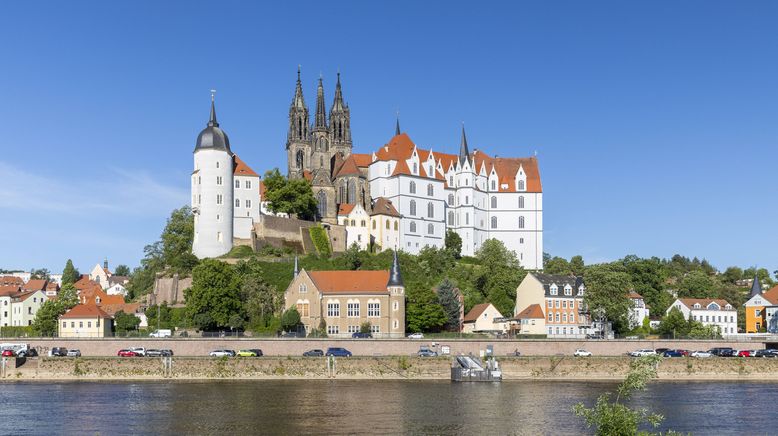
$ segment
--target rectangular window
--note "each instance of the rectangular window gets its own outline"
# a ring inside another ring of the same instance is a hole
[[[368,303],[368,317],[380,317],[380,303],[375,302],[373,303]]]
[[[327,332],[329,335],[338,334],[339,334],[339,326],[335,325],[328,325],[327,328]]]
[[[90,328],[92,327],[92,324],[90,320],[88,323],[87,321],[87,327]]]
[[[567,301],[562,301],[562,308],[565,309],[567,308]]]
[[[548,315],[548,320],[549,322],[553,322],[553,315],[554,314],[550,313]]]
[[[360,315],[360,305],[357,301],[357,303],[348,303],[347,306],[347,316],[350,317],[359,317]]]
[[[75,328],[75,322],[71,322],[71,328]]]
[[[351,325],[349,325],[348,328],[348,332],[349,334],[358,333],[360,329],[359,326]]]
[[[79,328],[83,328],[83,321],[80,321],[79,324]]]
[[[217,194],[216,199],[216,204],[218,205],[222,205],[223,203],[223,198],[222,194]]]
[[[236,179],[235,182],[235,188],[238,189],[240,188],[240,181]]]
[[[560,322],[560,313],[556,313],[555,316],[555,320],[557,323]]]
[[[378,325],[371,325],[371,333],[376,334],[376,333],[380,333],[380,326]]]
[[[760,309],[756,309],[755,311],[755,315],[756,317],[760,317],[761,315],[761,311]]]
[[[245,200],[245,207],[247,208],[251,208],[252,205],[251,200],[247,200],[249,199]]]
[[[251,182],[250,180],[246,180],[245,183],[245,189],[251,189]]]
[[[222,185],[223,179],[221,176],[217,176],[217,185]]]
[[[548,300],[548,306],[549,308],[553,308],[553,302],[552,300]]]
[[[339,317],[340,313],[339,309],[340,307],[339,303],[327,303],[327,316],[330,317]]]
[[[62,328],[66,328],[66,324],[68,323],[64,322],[62,324]]]
[[[555,300],[555,306],[556,308],[560,308],[560,302],[559,300]]]

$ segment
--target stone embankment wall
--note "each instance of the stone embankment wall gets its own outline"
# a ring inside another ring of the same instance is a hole
[[[138,347],[171,349],[176,356],[205,356],[211,351],[217,349],[239,349],[259,348],[268,356],[300,356],[304,352],[311,349],[325,350],[329,347],[344,347],[357,356],[410,356],[416,353],[420,346],[449,345],[451,354],[478,354],[492,344],[495,355],[506,356],[518,349],[523,356],[547,356],[562,355],[571,356],[575,350],[581,348],[592,352],[594,356],[618,356],[637,349],[646,348],[664,348],[696,350],[705,350],[715,347],[731,347],[737,349],[760,349],[765,347],[761,342],[694,341],[664,341],[614,340],[610,341],[544,340],[487,340],[433,339],[412,340],[406,339],[379,339],[375,340],[359,339],[218,339],[162,339],[144,338],[122,339],[34,339],[28,338],[12,339],[6,338],[3,342],[23,342],[37,348],[43,354],[53,347],[62,347],[81,350],[83,356],[115,356],[118,350],[131,347]]]
[[[171,306],[179,306],[184,304],[184,291],[192,286],[192,277],[186,277],[180,278],[177,273],[171,277],[159,276],[155,278],[154,289],[152,293],[146,296],[145,304],[150,305],[166,303]]]
[[[316,252],[307,229],[320,224],[316,222],[267,215],[263,215],[261,221],[255,223],[254,230],[256,237],[255,251],[265,245],[270,245],[278,247],[290,247],[296,250],[311,253]],[[327,232],[334,252],[343,252],[346,248],[346,231],[344,226],[333,224],[326,224]]]
[[[172,357],[172,364],[166,369],[161,358],[30,358],[22,367],[8,371],[3,381],[69,379],[95,381],[115,379],[169,379],[173,380],[214,379],[396,379],[423,380],[449,380],[451,357],[425,358],[397,356],[393,357],[363,357],[337,358],[333,369],[325,358],[283,358],[273,357],[251,358],[210,358]],[[499,361],[505,380],[621,380],[629,369],[630,357],[599,357],[585,358],[563,357],[500,357]],[[660,380],[778,380],[778,359],[756,358],[669,358],[661,362],[658,369]]]

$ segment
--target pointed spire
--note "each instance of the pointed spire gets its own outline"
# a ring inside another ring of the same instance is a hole
[[[395,136],[400,135],[401,133],[401,131],[399,121],[399,111],[397,112],[396,123]]]
[[[301,79],[301,67],[302,66],[298,65],[297,75],[297,79],[295,93],[292,105],[293,107],[301,109],[305,109],[305,105],[302,88]]]
[[[405,286],[401,275],[397,250],[395,248],[393,256],[393,262],[390,271],[390,277],[386,287],[399,286]]]
[[[469,151],[467,143],[466,134],[465,135],[464,121],[462,124],[462,131],[460,147],[459,156],[460,165],[469,158]]]
[[[208,124],[208,126],[213,126],[217,127],[220,125],[217,121],[215,107],[215,96],[216,90],[212,89],[211,92],[211,105],[210,116]]]
[[[320,76],[318,84],[317,93],[316,108],[314,130],[327,130],[327,121],[325,109],[324,94],[323,86],[322,77]]]
[[[757,275],[755,273],[755,275],[750,293],[750,297],[753,297],[762,293],[762,288]]]
[[[298,257],[296,256],[295,255],[294,264],[294,270],[293,277],[297,277],[297,276],[299,273]]]
[[[339,112],[343,110],[345,106],[342,95],[342,91],[340,79],[340,72],[337,73],[337,78],[335,91],[335,95],[333,103],[331,110],[331,114],[334,112]]]

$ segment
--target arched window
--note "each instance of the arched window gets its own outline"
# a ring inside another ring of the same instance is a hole
[[[434,216],[434,206],[432,202],[430,202],[428,203],[427,212],[428,218],[433,218]]]
[[[454,204],[454,196],[453,194],[449,194],[448,197],[448,204],[449,206],[453,206]]]
[[[320,156],[320,168],[323,168],[324,166],[324,161],[323,156]]]
[[[416,214],[416,204],[415,200],[411,200],[410,203],[410,215],[415,216]]]
[[[519,180],[518,183],[518,190],[520,191],[524,191],[525,189],[525,184],[524,180]]]
[[[347,199],[346,192],[346,184],[342,183],[339,188],[339,203],[346,203],[346,197]]]
[[[416,185],[414,181],[411,181],[409,185],[409,189],[410,193],[415,194],[416,192]]]
[[[497,198],[494,196],[492,196],[491,199],[491,208],[495,209],[496,207],[497,209]]]
[[[524,198],[523,196],[519,196],[518,201],[518,207],[520,208],[524,208]]]
[[[497,217],[493,217],[495,216],[491,217],[491,227],[492,229],[496,229],[497,227]]]
[[[428,226],[427,233],[431,235],[434,234],[434,225],[431,223],[429,223]]]
[[[352,227],[353,226],[356,226],[356,220],[352,219],[350,223]]]
[[[453,211],[449,211],[448,214],[448,225],[453,226],[454,224],[454,213]]]
[[[429,196],[433,196],[434,194],[434,188],[432,184],[428,184],[427,189],[427,195]]]
[[[491,182],[491,190],[495,190],[497,189],[496,186],[496,182],[497,181],[493,180]]]
[[[304,154],[302,150],[298,150],[297,149],[295,163],[296,161],[296,168],[301,169],[299,168],[303,168],[304,164]]]
[[[410,225],[410,232],[415,233],[416,231],[416,224],[415,222],[411,222]]]
[[[324,191],[320,191],[317,195],[318,205],[317,207],[318,211],[320,217],[325,217],[327,214],[327,199],[326,194]]]
[[[357,192],[356,183],[353,179],[349,182],[348,189],[348,203],[353,204],[357,203],[356,202],[356,196]]]
[[[520,216],[519,218],[519,222],[518,227],[521,229],[525,228],[525,220],[523,216]]]

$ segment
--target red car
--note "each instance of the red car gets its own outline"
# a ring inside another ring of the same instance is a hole
[[[133,351],[127,349],[123,349],[118,351],[117,356],[122,357],[136,357],[139,355]]]
[[[7,349],[2,351],[2,357],[14,357],[15,355],[13,351],[14,350]]]
[[[753,357],[754,353],[750,350],[741,350],[737,353],[737,357]]]

